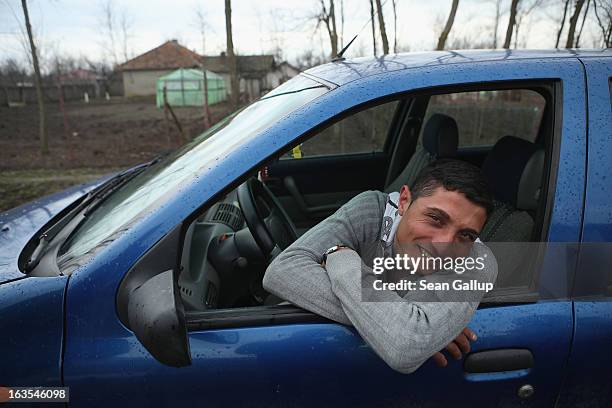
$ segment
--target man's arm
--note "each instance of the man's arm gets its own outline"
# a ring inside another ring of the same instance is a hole
[[[263,280],[263,285],[266,290],[303,308],[340,323],[350,325],[350,321],[343,310],[337,296],[332,292],[331,285],[327,271],[321,266],[322,256],[325,251],[335,245],[342,244],[359,251],[359,240],[364,238],[365,234],[376,236],[377,230],[367,231],[356,233],[350,220],[351,216],[358,215],[364,225],[368,225],[370,229],[378,226],[380,222],[380,206],[377,193],[371,191],[360,194],[343,206],[335,213],[308,231],[278,256],[274,260],[268,267]]]
[[[330,277],[333,292],[340,300],[344,312],[360,334],[385,362],[394,369],[403,373],[412,373],[429,358],[453,340],[469,322],[479,302],[418,302],[403,298],[393,291],[376,292],[376,301],[362,301],[362,285],[371,285],[374,280],[378,278],[369,267],[365,266],[356,251],[342,250],[328,256],[326,268]],[[486,266],[488,276],[496,277],[497,265],[493,256],[489,256],[490,260]]]
[[[263,282],[266,290],[303,308],[343,324],[353,325],[379,356],[395,369],[407,373],[415,371],[422,363],[452,341],[461,331],[469,321],[478,303],[470,304],[449,303],[441,310],[439,304],[410,302],[393,292],[387,302],[361,302],[361,259],[357,253],[362,250],[361,246],[378,239],[382,210],[377,193],[367,192],[359,195],[341,208],[333,215],[311,229],[276,258],[267,269]],[[321,265],[322,255],[328,248],[343,243],[356,251],[345,249],[329,255],[325,269]]]

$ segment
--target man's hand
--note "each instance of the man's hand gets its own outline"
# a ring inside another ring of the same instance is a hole
[[[475,341],[477,338],[476,334],[469,328],[464,328],[460,334],[452,341],[447,345],[445,349],[454,359],[459,360],[463,357],[461,356],[470,352],[470,341]],[[447,367],[448,362],[445,356],[442,352],[437,352],[431,357],[439,367]]]

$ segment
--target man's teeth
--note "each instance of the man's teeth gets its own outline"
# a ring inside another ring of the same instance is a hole
[[[427,257],[431,256],[424,248],[419,246],[421,253],[421,254],[423,257]]]

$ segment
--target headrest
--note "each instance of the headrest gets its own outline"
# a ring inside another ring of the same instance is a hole
[[[458,145],[458,130],[456,122],[452,117],[442,114],[434,114],[428,119],[423,132],[423,146],[430,154],[436,158],[450,158],[456,156]]]
[[[511,136],[505,136],[498,141],[486,158],[482,167],[482,172],[494,197],[501,201],[511,204],[518,209],[527,210],[534,210],[537,206],[541,187],[541,183],[544,167],[544,149],[528,141]]]

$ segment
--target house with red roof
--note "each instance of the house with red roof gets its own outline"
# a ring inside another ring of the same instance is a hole
[[[203,56],[179,44],[177,40],[169,40],[161,45],[138,56],[117,67],[123,76],[124,96],[129,97],[133,96],[156,95],[156,79],[180,68],[192,68],[205,69],[216,73],[224,77],[226,84],[230,83],[228,60],[224,52],[216,56]],[[285,62],[277,63],[272,55],[237,55],[237,64],[241,96],[245,101],[253,100],[299,73],[298,69]]]

